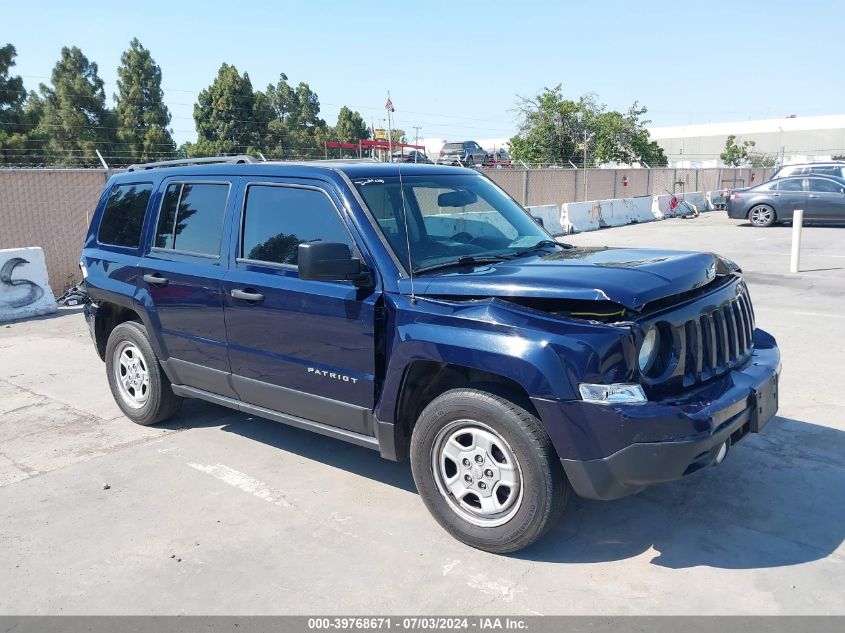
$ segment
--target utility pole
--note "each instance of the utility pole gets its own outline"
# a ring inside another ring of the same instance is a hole
[[[585,126],[584,131],[584,201],[588,200],[587,199],[587,181],[588,177],[587,162],[587,144],[588,136],[587,129]]]
[[[412,126],[415,131],[415,145],[419,145],[419,131],[421,130],[421,126]],[[417,160],[417,153],[415,153],[414,156],[414,161],[416,164]],[[415,152],[419,152],[418,148],[415,148]]]

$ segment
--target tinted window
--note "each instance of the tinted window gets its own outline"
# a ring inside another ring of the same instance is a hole
[[[297,265],[298,244],[313,241],[338,242],[346,244],[353,248],[353,242],[335,207],[327,195],[320,191],[290,187],[255,185],[248,187],[245,212],[241,253],[243,258],[276,263]]]
[[[809,178],[809,190],[815,192],[819,192],[840,193],[844,185],[834,181],[820,178]]]
[[[137,247],[140,242],[140,237],[146,210],[152,191],[152,183],[136,183],[115,186],[112,190],[103,213],[98,234],[98,241],[102,243],[122,246]]]
[[[463,149],[463,144],[459,143],[445,143],[442,149],[445,150],[452,150],[459,149],[457,150]]]
[[[812,167],[808,168],[808,173],[824,175],[837,176],[841,176],[841,171],[839,167],[831,166],[822,166],[818,167]]]
[[[176,183],[168,186],[163,200],[156,233],[155,242],[156,247],[204,254],[217,255],[219,252],[226,204],[229,188],[227,184],[190,184]]]
[[[777,188],[780,191],[802,191],[803,187],[802,182],[804,181],[800,178],[795,178],[779,181]]]

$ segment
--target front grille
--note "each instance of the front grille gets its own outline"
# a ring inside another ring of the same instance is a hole
[[[683,336],[679,336],[676,340],[681,339],[684,345],[684,386],[706,380],[744,362],[750,354],[753,348],[754,314],[747,292],[743,289],[736,297],[712,311],[685,322]]]
[[[668,309],[642,323],[643,328],[656,327],[665,343],[668,339],[671,343],[664,349],[665,357],[655,367],[656,375],[644,376],[644,384],[655,390],[666,391],[690,387],[716,377],[745,362],[753,352],[753,335],[755,327],[755,317],[745,283],[738,279],[692,302]]]

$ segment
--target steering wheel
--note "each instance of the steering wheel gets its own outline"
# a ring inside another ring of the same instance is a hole
[[[461,231],[451,236],[451,240],[469,244],[475,239],[470,233],[465,231]]]

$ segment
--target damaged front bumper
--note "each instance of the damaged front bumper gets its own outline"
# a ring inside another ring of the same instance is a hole
[[[763,330],[755,330],[755,350],[746,364],[707,384],[676,398],[639,404],[597,404],[580,401],[558,402],[533,399],[555,446],[571,485],[581,497],[609,500],[633,494],[652,484],[676,480],[721,461],[730,448],[751,432],[757,432],[775,415],[778,405],[778,382],[780,371],[780,355],[774,339]]]

